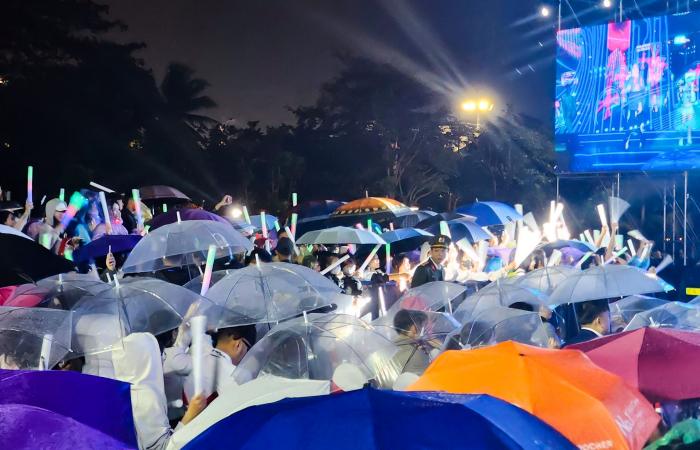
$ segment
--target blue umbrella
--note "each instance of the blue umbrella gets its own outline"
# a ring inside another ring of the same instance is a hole
[[[577,448],[558,432],[536,417],[517,407],[487,395],[464,395],[424,392],[402,392],[369,388],[341,394],[289,399],[274,403],[252,407],[231,415],[215,424],[191,441],[183,449],[261,449],[347,450],[396,449],[406,450],[423,449],[545,449],[572,450]]]
[[[111,248],[112,253],[117,253],[131,251],[143,236],[137,235],[109,235],[105,234],[99,238],[81,247],[74,252],[73,256],[75,263],[80,263],[88,261],[92,259],[106,256]]]
[[[459,206],[456,210],[459,213],[470,215],[476,217],[476,222],[483,226],[503,225],[523,219],[523,216],[517,212],[514,208],[506,204],[498,202],[477,202],[470,205]]]
[[[396,252],[401,253],[414,250],[419,247],[425,242],[429,241],[434,236],[433,234],[423,230],[415,228],[403,228],[386,232],[381,235],[386,242],[391,244],[391,248]]]
[[[455,242],[464,238],[472,244],[482,240],[487,240],[491,237],[478,224],[469,220],[461,219],[456,219],[446,222],[450,231],[452,241]],[[436,235],[440,234],[440,224],[434,224],[426,230]]]
[[[266,214],[265,219],[266,225],[268,230],[275,230],[274,225],[278,218],[270,214]],[[250,217],[250,221],[253,226],[258,230],[262,229],[262,221],[260,215],[254,215]]]

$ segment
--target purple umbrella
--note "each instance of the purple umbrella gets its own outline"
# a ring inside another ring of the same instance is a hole
[[[101,448],[136,448],[137,444],[131,407],[130,384],[119,381],[71,372],[57,371],[38,371],[0,370],[0,441],[8,448],[68,448],[72,450]],[[23,445],[28,439],[31,445]]]
[[[177,222],[177,212],[181,213],[179,218],[183,221],[198,220],[205,220],[214,221],[230,225],[230,222],[224,218],[215,214],[202,209],[195,209],[185,208],[187,209],[174,210],[155,216],[150,224],[150,230],[154,230],[165,225]]]
[[[79,263],[100,257],[106,256],[111,248],[112,253],[117,253],[131,251],[143,236],[138,235],[105,235],[77,249],[73,254],[74,262]]]

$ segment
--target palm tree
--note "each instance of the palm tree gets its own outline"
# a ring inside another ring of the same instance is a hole
[[[171,63],[168,67],[165,75],[160,87],[168,113],[175,115],[193,125],[211,124],[214,120],[206,116],[196,113],[201,110],[217,106],[215,102],[208,96],[203,94],[206,89],[210,85],[206,80],[194,77],[195,71],[189,66],[179,63]]]

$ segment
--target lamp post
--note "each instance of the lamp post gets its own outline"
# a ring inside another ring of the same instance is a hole
[[[486,98],[482,98],[478,100],[465,100],[462,104],[462,109],[467,112],[476,112],[476,130],[480,130],[480,114],[493,110],[494,105],[492,101]]]

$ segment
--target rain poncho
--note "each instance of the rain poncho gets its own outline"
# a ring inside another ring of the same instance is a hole
[[[131,401],[139,449],[146,450],[164,449],[172,433],[167,416],[167,411],[163,380],[163,370],[157,341],[153,335],[146,333],[134,333],[122,339],[120,344],[113,349],[112,358],[116,379],[126,382],[131,383]]]

